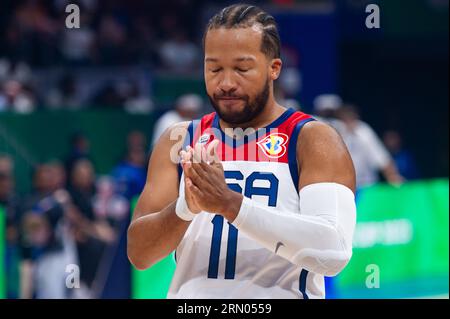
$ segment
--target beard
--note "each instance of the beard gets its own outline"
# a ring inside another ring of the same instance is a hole
[[[208,97],[213,107],[221,119],[227,123],[234,125],[244,124],[249,122],[261,113],[266,107],[269,96],[270,88],[269,83],[269,79],[267,79],[263,88],[255,97],[251,102],[249,95],[237,96],[232,93],[227,93],[219,95],[214,94],[212,98],[209,94]],[[224,97],[228,97],[230,98],[234,97],[239,98],[245,102],[244,107],[242,111],[231,111],[221,108],[219,104],[219,100]]]

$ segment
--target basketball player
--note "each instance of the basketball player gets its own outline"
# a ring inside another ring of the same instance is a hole
[[[352,254],[352,241],[356,212],[354,199],[355,173],[350,156],[340,137],[333,129],[304,113],[285,108],[274,100],[273,82],[279,77],[282,65],[280,58],[280,42],[274,18],[256,6],[234,5],[222,10],[211,19],[206,29],[204,39],[204,73],[207,93],[216,112],[206,115],[199,120],[178,124],[167,130],[156,145],[149,164],[147,183],[138,201],[128,233],[128,257],[137,269],[146,269],[174,251],[177,266],[168,294],[169,298],[325,298],[324,277],[338,274],[347,264]],[[172,136],[180,128],[185,132],[181,161],[178,165],[170,154],[181,150],[182,144]],[[244,134],[230,134],[230,129],[235,131],[244,130]]]

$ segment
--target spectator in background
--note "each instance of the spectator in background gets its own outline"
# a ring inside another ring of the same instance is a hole
[[[5,154],[0,154],[0,207],[3,208],[6,215],[6,236],[7,244],[15,245],[17,238],[17,229],[18,217],[19,199],[15,192],[14,167],[11,157]]]
[[[400,174],[407,180],[411,180],[419,178],[419,173],[414,158],[411,153],[407,150],[403,148],[402,138],[399,132],[395,130],[389,130],[384,133],[383,138],[384,143],[391,155],[397,167]]]
[[[34,65],[46,65],[53,64],[57,58],[56,38],[58,30],[58,25],[55,19],[52,18],[49,12],[49,9],[43,1],[25,0],[19,4],[12,15],[11,21],[13,26],[12,35],[9,39],[15,42],[11,48],[16,54],[27,62]]]
[[[80,16],[80,28],[62,28],[62,33],[59,46],[64,62],[72,66],[82,66],[91,64],[94,60],[95,48],[96,34],[91,25],[91,19],[92,21],[91,13],[84,9],[82,5],[79,11],[83,13]]]
[[[5,264],[6,284],[6,298],[18,298],[18,279],[16,273],[16,267],[18,260],[18,250],[19,216],[19,199],[15,192],[14,167],[12,158],[6,154],[0,154],[0,208],[5,212],[6,230]]]
[[[73,241],[65,226],[65,213],[64,202],[67,198],[62,192],[61,185],[64,179],[57,173],[64,170],[60,164],[45,163],[40,165],[35,169],[33,181],[34,192],[26,198],[20,218],[20,240],[22,255],[22,260],[20,266],[21,281],[20,294],[21,298],[68,298],[70,293],[65,284],[66,275],[65,271],[68,264],[76,263],[76,253]]]
[[[93,198],[93,209],[96,220],[101,221],[106,221],[118,232],[122,223],[128,215],[129,211],[129,203],[127,199],[116,192],[116,184],[113,178],[106,176],[101,176],[96,183],[96,194]]]
[[[20,61],[16,61],[4,59],[0,59],[0,83],[10,80],[18,81],[19,83],[30,84],[32,77],[32,73],[31,69],[27,63]]]
[[[95,173],[93,165],[89,160],[84,158],[78,160],[73,164],[70,176],[71,181],[69,191],[74,208],[70,213],[69,218],[73,226],[73,231],[76,243],[78,258],[80,269],[80,283],[82,287],[76,291],[78,298],[97,298],[99,293],[96,289],[96,282],[98,274],[104,270],[100,269],[108,245],[112,244],[116,239],[116,233],[109,223],[103,219],[98,220],[95,214],[93,205],[96,194],[95,179]]]
[[[32,92],[31,88],[25,86],[19,82],[14,80],[9,80],[4,83],[0,92],[0,111],[11,111],[19,113],[30,113],[35,109],[36,105],[36,99],[33,92]]]
[[[145,13],[137,17],[132,20],[131,45],[135,51],[136,57],[139,62],[149,63],[153,66],[157,65],[158,58],[158,54],[159,42],[157,38],[157,33],[154,27],[151,23],[151,19],[146,18]]]
[[[143,133],[136,131],[131,131],[127,137],[127,147],[126,154],[122,162],[120,163],[113,169],[112,174],[117,184],[117,189],[118,193],[130,200],[141,192],[145,184],[146,178],[146,156],[145,149],[146,141],[145,136]]]
[[[342,137],[351,155],[355,167],[356,175],[356,182],[357,188],[374,184],[379,181],[378,175],[380,171],[388,183],[394,184],[398,184],[402,183],[404,179],[399,173],[395,163],[378,137],[371,127],[366,123],[360,120],[356,107],[349,105],[344,105],[337,110],[337,115],[344,125],[336,128]]]
[[[122,64],[130,61],[127,61],[127,31],[124,25],[119,22],[113,15],[106,15],[101,17],[97,39],[99,53],[102,64]]]
[[[125,103],[126,97],[123,93],[123,84],[119,82],[115,81],[109,81],[104,84],[94,95],[92,101],[93,104],[98,107],[103,108],[118,109],[122,109]]]
[[[68,73],[63,75],[56,87],[52,88],[46,98],[47,103],[47,107],[51,109],[63,109],[76,110],[81,108],[82,106],[79,93],[77,89],[77,83],[73,75]]]
[[[199,66],[200,56],[200,52],[198,48],[194,43],[190,42],[187,36],[183,30],[174,30],[171,37],[162,44],[159,51],[160,59],[168,70],[182,73],[195,70]]]
[[[124,108],[128,113],[135,114],[146,114],[150,113],[153,109],[153,102],[149,96],[141,93],[138,85],[136,82],[132,82],[129,92],[126,99],[124,103]]]
[[[313,107],[314,117],[319,120],[327,123],[333,126],[339,131],[339,128],[344,124],[336,118],[336,113],[339,108],[343,105],[343,101],[338,95],[332,94],[321,94],[314,99],[313,103]]]
[[[186,94],[188,95],[183,95],[178,98],[175,104],[175,109],[167,112],[159,118],[155,124],[152,139],[152,148],[165,130],[174,124],[184,121],[189,121],[197,117],[202,109],[203,103],[201,97],[195,94]]]
[[[90,153],[90,141],[84,133],[80,132],[75,132],[70,139],[70,148],[69,153],[66,158],[65,161],[66,172],[68,175],[72,171],[72,167],[74,163],[80,159],[86,159],[91,160]],[[68,182],[70,183],[70,178]]]

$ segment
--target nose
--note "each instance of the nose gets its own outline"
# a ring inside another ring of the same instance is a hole
[[[222,92],[227,93],[231,93],[237,90],[237,84],[232,75],[231,72],[223,72],[223,76],[219,84],[219,88]]]

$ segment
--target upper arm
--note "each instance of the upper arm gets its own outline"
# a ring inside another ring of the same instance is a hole
[[[297,156],[299,168],[299,190],[305,186],[313,183],[332,182],[341,184],[348,187],[354,192],[355,190],[355,170],[349,153],[342,139],[335,129],[326,124],[317,121],[313,121],[304,125],[300,132],[297,144]]]
[[[160,211],[178,197],[179,180],[178,171],[178,154],[182,147],[187,130],[188,122],[183,122],[175,125],[168,129],[163,133],[153,149],[151,157],[149,161],[147,177],[146,183],[136,205],[133,216],[133,220],[142,216]]]

